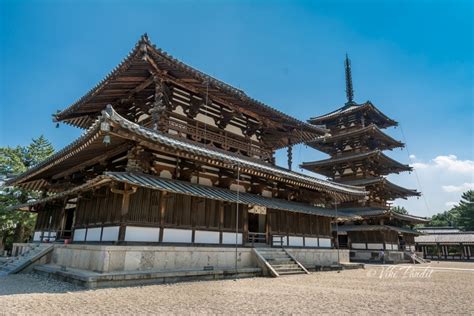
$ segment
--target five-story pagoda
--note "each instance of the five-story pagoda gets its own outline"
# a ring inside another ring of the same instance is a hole
[[[330,155],[330,159],[308,162],[304,162],[301,167],[328,177],[337,182],[350,185],[365,187],[369,194],[367,199],[339,204],[341,213],[348,212],[359,215],[360,219],[339,226],[339,239],[341,247],[347,245],[354,249],[381,249],[398,250],[400,246],[411,245],[416,232],[402,228],[402,226],[411,226],[415,223],[424,221],[424,219],[408,215],[401,215],[390,211],[390,202],[395,199],[421,195],[415,190],[407,189],[390,182],[386,177],[387,175],[412,170],[410,166],[402,164],[385,155],[383,151],[404,147],[403,143],[385,134],[382,130],[389,127],[398,126],[397,122],[388,117],[379,110],[369,101],[359,104],[354,101],[350,60],[346,55],[345,64],[346,86],[347,101],[344,106],[330,113],[309,119],[309,123],[319,126],[324,126],[330,133],[307,143],[311,147]]]

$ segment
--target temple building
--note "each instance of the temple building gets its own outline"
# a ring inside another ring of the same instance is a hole
[[[311,147],[331,156],[327,159],[302,163],[301,168],[323,175],[338,183],[364,188],[369,192],[366,199],[341,202],[338,206],[340,213],[358,215],[359,217],[334,226],[335,234],[338,234],[339,247],[348,247],[354,250],[397,250],[407,247],[414,247],[414,237],[419,234],[412,229],[414,224],[428,222],[424,218],[396,213],[390,210],[390,202],[398,198],[406,198],[410,196],[420,196],[419,192],[399,186],[389,181],[386,176],[390,174],[411,171],[411,167],[398,162],[386,155],[383,151],[404,147],[403,143],[386,134],[381,130],[398,125],[395,121],[385,115],[369,101],[359,104],[354,101],[350,61],[346,55],[345,65],[347,102],[344,106],[330,113],[309,119],[309,123],[316,127],[328,129],[330,132],[306,143]]]
[[[205,74],[179,61],[153,45],[145,34],[123,61],[106,77],[76,102],[53,116],[56,122],[71,125],[85,130],[81,136],[46,160],[8,182],[12,186],[43,192],[43,198],[13,207],[38,213],[34,241],[55,241],[66,240],[74,244],[155,245],[181,245],[194,247],[191,255],[198,253],[196,246],[244,246],[265,245],[328,250],[329,255],[334,257],[331,222],[337,216],[332,206],[334,202],[346,204],[365,198],[367,192],[363,187],[327,181],[291,171],[293,145],[310,141],[327,133],[326,129],[300,121],[248,96],[242,91]],[[275,150],[288,149],[288,168],[275,166]]]

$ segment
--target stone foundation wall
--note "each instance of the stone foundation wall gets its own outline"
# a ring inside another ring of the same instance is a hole
[[[90,245],[55,245],[51,263],[67,267],[102,272],[126,271],[161,270],[202,270],[206,267],[212,266],[215,269],[229,269],[235,267],[235,248],[227,247],[204,247],[182,246],[112,246]],[[238,268],[242,268],[257,267],[255,259],[250,248],[238,248],[237,255]]]
[[[336,249],[311,249],[289,248],[284,248],[297,260],[307,268],[313,268],[316,266],[327,266],[339,263],[338,262],[338,255]],[[339,252],[339,262],[349,262],[349,250],[342,250],[342,248]]]

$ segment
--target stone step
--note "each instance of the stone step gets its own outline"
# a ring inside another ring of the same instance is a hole
[[[276,272],[280,274],[280,273],[285,272],[304,272],[303,270],[298,267],[296,268],[289,268],[279,269],[275,269]]]
[[[300,271],[285,271],[279,272],[278,271],[279,275],[293,275],[300,274],[304,274],[306,273],[302,270],[298,270]]]
[[[280,269],[291,268],[295,268],[295,267],[299,269],[301,268],[295,263],[291,263],[293,264],[281,264],[271,265],[275,270]]]

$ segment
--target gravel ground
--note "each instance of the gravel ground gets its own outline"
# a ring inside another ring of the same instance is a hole
[[[180,283],[168,285],[159,285],[91,290],[85,290],[73,285],[32,274],[16,275],[0,278],[0,314],[115,314],[157,313],[192,314],[200,313],[251,314],[312,314],[316,313],[353,314],[381,313],[400,314],[467,314],[474,315],[474,263],[439,263],[433,262],[426,271],[424,266],[417,265],[415,270],[412,266],[369,266],[364,270],[348,270],[340,272],[323,272],[277,278],[254,278],[250,279]]]

